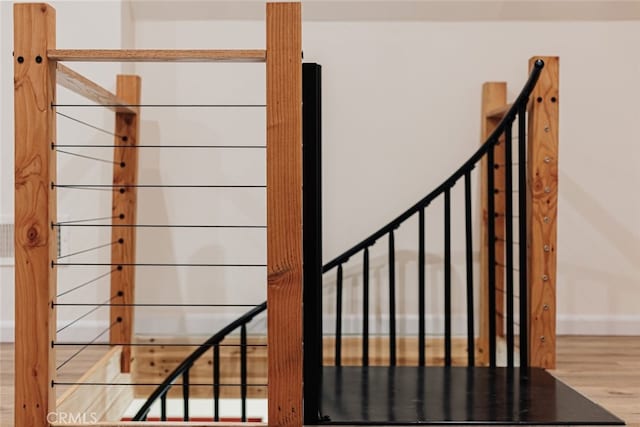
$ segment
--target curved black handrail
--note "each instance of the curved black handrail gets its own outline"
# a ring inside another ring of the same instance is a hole
[[[266,310],[267,306],[266,300],[229,324],[212,336],[195,350],[176,367],[154,391],[132,419],[132,421],[144,421],[146,418],[153,403],[159,398],[166,395],[172,386],[174,381],[192,367],[195,362],[206,352],[211,348],[219,344],[225,339],[228,334],[250,322],[256,316]]]
[[[526,104],[544,66],[544,60],[536,60],[526,83],[515,101],[491,134],[478,150],[457,170],[446,180],[434,190],[386,225],[354,246],[324,265],[322,269],[324,273],[349,260],[349,258],[368,247],[372,246],[377,240],[396,229],[406,220],[428,205],[433,200],[447,189],[451,187],[468,172],[474,169],[475,165],[498,141],[499,136],[505,132],[506,126],[512,122],[522,104]]]
[[[395,230],[406,220],[426,207],[437,197],[451,189],[459,179],[463,178],[475,168],[476,163],[498,143],[500,137],[513,122],[516,116],[526,107],[529,97],[537,82],[544,65],[542,60],[538,58],[535,62],[527,81],[517,98],[487,139],[473,155],[445,181],[435,189],[386,225],[362,241],[327,263],[322,268],[322,274],[346,262],[354,255],[363,250],[367,250],[371,246],[379,239]],[[141,421],[145,420],[152,405],[158,398],[165,398],[174,381],[190,369],[198,358],[211,348],[217,345],[230,333],[239,327],[244,326],[256,316],[266,310],[267,305],[265,301],[219,331],[189,355],[154,391],[132,419],[132,421]]]

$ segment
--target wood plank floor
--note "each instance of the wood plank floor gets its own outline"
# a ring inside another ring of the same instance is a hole
[[[13,427],[13,415],[14,399],[13,395],[14,379],[14,344],[0,343],[0,426],[5,427]],[[87,348],[59,369],[58,374],[57,381],[62,382],[72,382],[76,381],[105,354],[110,350],[109,346],[93,346]],[[59,366],[80,349],[75,347],[57,349],[57,366]],[[56,386],[56,392],[58,397],[69,387],[67,386]]]
[[[640,337],[558,337],[558,368],[550,372],[566,383],[626,421],[629,426],[640,427]],[[13,344],[0,344],[0,426],[9,427],[13,426]],[[74,381],[100,358],[109,349],[105,347],[92,347],[84,351],[76,358],[60,370],[59,381]],[[73,353],[74,349],[61,349],[58,354],[59,364]]]

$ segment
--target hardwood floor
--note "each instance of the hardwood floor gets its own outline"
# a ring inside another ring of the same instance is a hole
[[[597,336],[591,337],[581,336],[569,337],[558,337],[557,346],[557,369],[550,371],[553,375],[610,411],[622,419],[630,426],[640,427],[640,337],[603,337]]]
[[[640,427],[640,337],[558,337],[558,365],[556,370],[550,371],[555,376],[626,421],[629,426]],[[0,344],[0,426],[13,427],[13,344]],[[97,361],[109,348],[106,347],[90,347],[62,368],[58,380],[72,382]],[[58,354],[59,364],[73,353],[74,349],[61,349]],[[61,387],[57,393],[63,392]]]
[[[13,427],[13,408],[14,404],[13,397],[14,375],[13,376],[14,356],[14,348],[13,344],[5,343],[0,343],[0,426],[5,427]],[[92,366],[105,354],[109,351],[109,346],[94,346],[86,349],[73,358],[58,371],[57,381],[62,382],[73,382],[78,380],[82,374]],[[59,348],[57,351],[57,365],[60,365],[74,354],[79,348]],[[56,386],[56,393],[58,397],[69,387],[67,386]]]

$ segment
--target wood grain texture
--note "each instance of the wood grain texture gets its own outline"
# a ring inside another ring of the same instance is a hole
[[[417,336],[399,336],[396,341],[397,355],[397,366],[419,366],[418,340]],[[362,337],[346,336],[342,338],[341,366],[362,366]],[[389,337],[383,336],[369,337],[369,366],[389,366]],[[438,337],[426,337],[425,362],[427,366],[444,366],[444,338]],[[467,366],[467,339],[460,337],[452,337],[452,366]],[[323,365],[328,366],[335,365],[335,337],[323,337]]]
[[[268,325],[269,425],[274,426],[302,426],[302,153],[302,120],[301,3],[267,3],[267,52],[267,215]]]
[[[159,383],[189,355],[195,347],[174,346],[170,344],[189,343],[199,344],[205,341],[207,337],[157,337],[137,336],[135,342],[155,345],[134,347],[131,374],[133,383]],[[265,384],[267,380],[267,348],[262,346],[249,346],[247,354],[247,376],[249,384]],[[226,384],[240,384],[240,349],[236,347],[220,347],[220,382]],[[398,337],[397,348],[398,366],[418,366],[418,344],[417,337],[412,337]],[[213,372],[212,350],[199,359],[190,370],[190,379],[192,383],[211,384]],[[389,366],[388,337],[377,337],[370,337],[370,366]],[[345,336],[342,343],[343,365],[360,366],[362,345],[360,337]],[[442,366],[444,362],[444,348],[443,339],[428,337],[426,341],[427,365]],[[452,342],[452,360],[454,366],[466,366],[467,358],[466,338],[453,337]],[[323,365],[333,365],[335,339],[331,337],[323,337]],[[195,398],[212,398],[212,387],[192,387],[189,395]],[[262,387],[248,387],[248,398],[267,398],[267,389]],[[239,387],[223,387],[221,389],[221,398],[240,398]],[[136,386],[134,392],[136,398],[147,398],[156,387]],[[182,394],[179,378],[169,393],[170,397],[181,398]],[[248,336],[248,344],[266,344],[266,336]],[[229,337],[224,340],[224,344],[239,344],[239,337]]]
[[[15,388],[15,424],[22,427],[47,426],[46,414],[55,409],[55,395],[51,383],[55,378],[55,352],[51,345],[56,329],[55,297],[57,288],[55,269],[51,266],[56,254],[56,236],[51,224],[56,222],[56,195],[50,184],[56,179],[56,156],[50,145],[56,141],[55,113],[51,105],[55,103],[56,64],[47,60],[46,50],[55,47],[55,10],[45,4],[14,4],[14,108],[15,116],[15,335],[16,339]]]
[[[485,117],[486,119],[501,120],[504,116],[509,110],[512,106],[512,104],[510,103],[505,103],[504,105],[494,108],[491,109],[485,112]]]
[[[137,336],[135,342],[154,345],[148,346],[141,346],[133,348],[133,361],[131,371],[133,382],[159,384],[197,347],[171,346],[176,343],[191,343],[199,345],[209,337],[155,337]],[[248,346],[247,351],[247,376],[249,384],[266,384],[268,380],[267,375],[267,348],[263,346]],[[240,384],[240,347],[224,347],[220,348],[220,384]],[[213,379],[213,349],[196,361],[189,374],[191,383],[211,384]],[[197,398],[212,398],[212,387],[191,387],[190,396]],[[220,391],[220,398],[240,398],[240,388],[221,386]],[[267,387],[248,387],[247,394],[248,398],[267,398]],[[141,398],[147,398],[156,387],[135,386],[135,396]],[[267,341],[265,336],[248,336],[248,344],[264,345]],[[168,396],[181,398],[182,394],[181,386],[173,386]],[[240,338],[232,336],[224,339],[223,344],[240,344]],[[175,383],[181,384],[181,377]]]
[[[104,387],[88,389],[84,386],[77,384],[69,388],[57,399],[57,413],[62,414],[91,414],[100,420],[119,420],[124,411],[133,398],[133,391],[131,387]],[[120,366],[122,347],[116,345],[78,379],[73,381],[79,383],[104,382],[116,383],[120,382],[125,383],[130,382],[129,374],[120,374]],[[122,409],[122,401],[129,402]]]
[[[122,184],[133,185],[137,184],[138,166],[138,149],[115,147],[114,154],[113,185]],[[112,242],[121,242],[112,246],[111,264],[134,264],[136,251],[136,227],[112,227]],[[112,213],[114,217],[112,221],[123,224],[136,224],[137,202],[137,187],[119,188],[113,190],[112,203]],[[130,306],[111,306],[110,311],[110,321],[113,326],[110,330],[110,343],[131,343],[134,324],[134,308]],[[134,304],[135,278],[135,266],[119,266],[111,275],[111,295],[116,297],[112,302],[122,304]],[[115,138],[114,145],[125,145],[134,146],[139,144],[139,111],[138,114],[115,113]],[[139,104],[141,93],[141,77],[130,75],[117,75],[116,96],[125,102],[131,104]],[[124,346],[122,353],[121,372],[130,372],[131,354],[131,346]]]
[[[481,192],[481,213],[482,217],[480,235],[480,256],[481,260],[480,283],[480,295],[479,330],[477,362],[480,365],[489,365],[489,328],[488,305],[488,259],[488,238],[487,219],[488,215],[487,188],[487,162],[484,158],[481,165]],[[485,142],[500,120],[488,116],[488,112],[507,106],[506,98],[507,86],[505,82],[485,82],[482,88],[481,123],[481,143]],[[498,299],[500,292],[496,292],[496,309],[499,310]],[[496,154],[495,163],[505,163],[500,161]],[[498,279],[498,269],[496,269],[496,282]],[[497,202],[495,212],[499,212]],[[496,221],[496,234],[499,228]],[[504,150],[501,158],[504,159]],[[496,322],[496,326],[502,322]]]
[[[495,259],[496,263],[505,265],[505,259],[506,246],[505,242],[506,234],[505,220],[506,200],[505,190],[506,186],[505,163],[505,138],[504,135],[499,138],[500,143],[494,147],[494,166],[499,166],[493,170],[488,172],[494,174],[494,184],[498,192],[494,194],[494,211],[497,216],[494,217],[494,224],[495,240],[494,245]],[[495,309],[496,335],[500,337],[505,337],[505,268],[496,264],[493,268],[495,269]],[[499,120],[495,119],[489,119],[494,128],[498,124]]]
[[[86,50],[74,49],[54,50],[51,49],[46,53],[51,60],[62,61],[95,62],[265,62],[266,56],[265,50],[98,50],[100,49]]]
[[[527,173],[528,185],[528,213],[527,217],[529,258],[528,273],[529,298],[530,364],[537,367],[554,368],[556,363],[556,268],[558,180],[559,64],[559,57],[533,57],[529,63],[530,69],[538,58],[544,59],[545,64],[538,82],[531,95],[529,108]]]
[[[116,112],[129,113],[133,113],[137,112],[132,107],[124,106],[117,106],[128,104],[106,89],[60,63],[57,63],[57,83],[63,87],[96,103]]]

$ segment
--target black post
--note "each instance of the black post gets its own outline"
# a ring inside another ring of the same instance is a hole
[[[464,185],[465,191],[465,215],[466,267],[466,275],[467,311],[467,340],[468,366],[475,366],[475,337],[474,318],[473,261],[473,241],[472,218],[471,174],[471,169],[465,173]]]
[[[528,309],[527,256],[527,165],[526,154],[527,146],[526,123],[526,103],[523,103],[518,111],[518,136],[519,140],[518,157],[518,184],[519,188],[518,199],[519,225],[519,291],[520,297],[519,316],[520,326],[519,330],[520,372],[524,374],[529,366],[528,331],[528,319],[529,313]]]
[[[321,68],[320,64],[305,63],[302,70],[303,78],[303,229],[303,335],[304,346],[303,361],[304,424],[310,425],[319,423],[321,410],[320,393],[322,377],[322,209],[321,140]]]
[[[419,323],[418,328],[419,366],[425,366],[425,313],[426,309],[425,304],[425,213],[423,207],[419,212],[419,237],[418,260],[418,309]]]
[[[240,362],[241,382],[241,422],[247,422],[247,410],[246,406],[247,396],[247,335],[246,324],[241,325],[241,358]]]
[[[182,386],[183,394],[183,421],[189,421],[190,418],[189,413],[189,389],[190,385],[189,374],[189,369],[186,369],[183,374],[183,382]]]
[[[220,350],[219,345],[215,345],[213,351],[213,380],[214,414],[214,421],[218,422],[220,417],[219,414],[220,387]]]
[[[161,395],[161,415],[160,420],[163,421],[167,421],[167,406],[166,402],[167,398],[167,394],[166,392]]]
[[[395,281],[395,245],[394,232],[392,229],[389,233],[388,250],[389,248],[389,311],[389,345],[390,357],[389,366],[396,366],[396,322]]]
[[[445,366],[451,366],[452,360],[451,333],[451,215],[450,188],[446,188],[444,192],[444,268],[444,279],[445,283],[444,292],[444,308],[445,312],[444,327],[444,362]]]
[[[337,268],[336,291],[336,321],[335,326],[336,330],[335,335],[335,351],[334,362],[335,366],[341,366],[341,354],[342,332],[342,305],[343,273],[343,268],[341,263]]]
[[[487,182],[488,212],[487,216],[488,264],[488,299],[489,333],[489,345],[490,367],[496,367],[496,312],[495,281],[496,262],[495,251],[495,195],[494,164],[494,145],[489,147],[487,158]]]
[[[505,197],[506,257],[506,325],[507,367],[514,368],[514,354],[515,350],[514,343],[514,291],[513,287],[514,283],[513,246],[513,199],[512,148],[512,127],[513,123],[509,123],[505,129]]]
[[[369,366],[369,250],[366,246],[363,253],[363,327],[362,350],[362,366]]]

